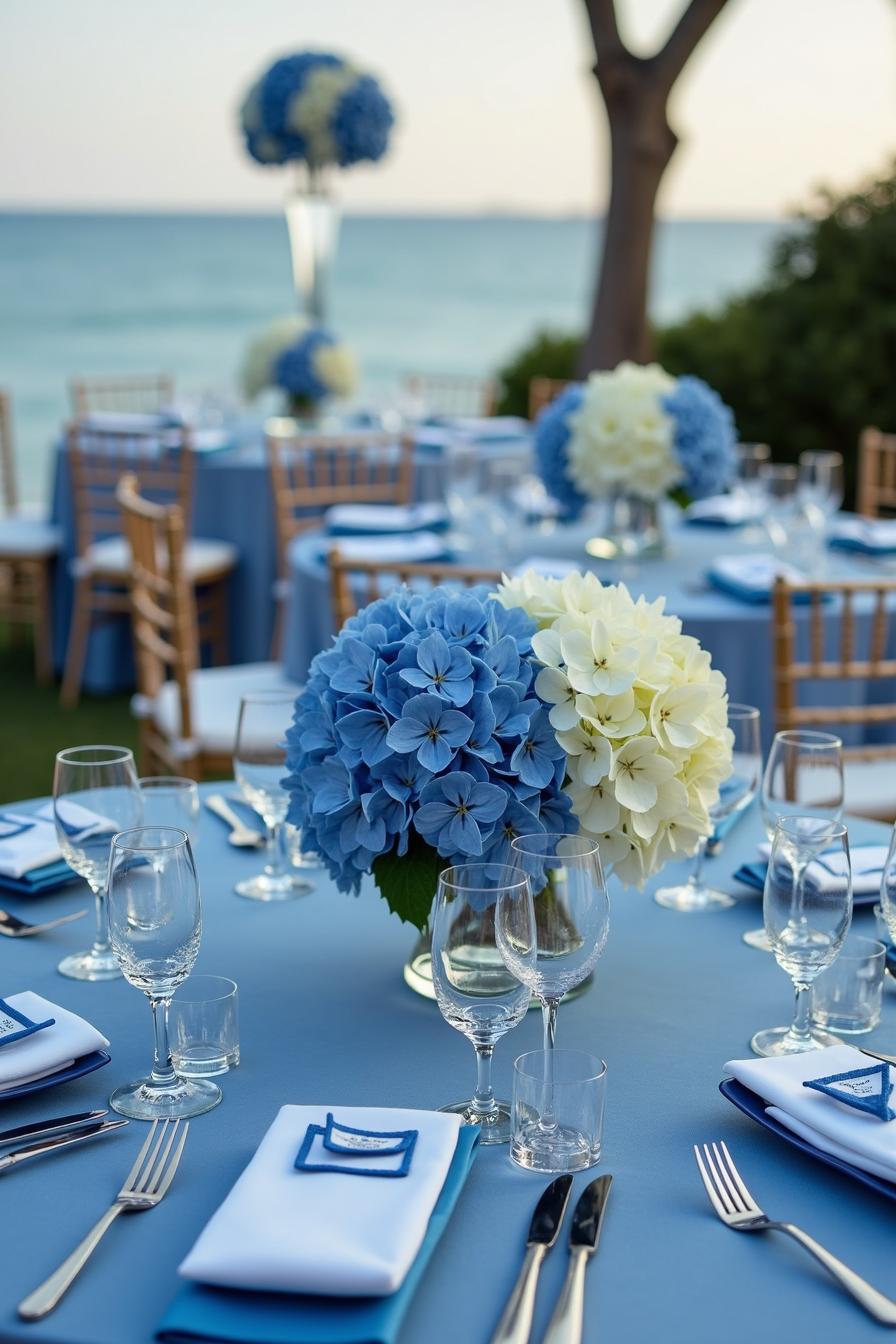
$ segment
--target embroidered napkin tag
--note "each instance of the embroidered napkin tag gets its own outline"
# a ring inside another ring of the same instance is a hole
[[[305,1171],[326,1171],[352,1175],[375,1177],[403,1177],[408,1174],[418,1134],[416,1130],[387,1132],[367,1131],[339,1124],[328,1112],[325,1127],[309,1125],[294,1163],[295,1169]]]
[[[414,1146],[419,1132],[414,1130],[387,1132],[366,1131],[341,1124],[335,1121],[332,1113],[328,1113],[323,1140],[324,1147],[331,1151],[354,1155],[359,1153],[374,1154],[383,1156],[401,1153]]]
[[[896,1120],[896,1113],[888,1104],[893,1085],[890,1081],[888,1063],[882,1062],[874,1066],[850,1071],[803,1082],[803,1086],[820,1092],[845,1105],[872,1115],[883,1121]]]
[[[7,1045],[55,1024],[55,1019],[51,1018],[39,1023],[33,1022],[22,1013],[10,1005],[4,1000],[0,998],[0,1047]]]

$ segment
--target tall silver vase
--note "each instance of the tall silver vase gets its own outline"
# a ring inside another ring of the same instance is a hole
[[[301,311],[316,323],[326,324],[331,272],[337,248],[340,223],[340,209],[331,196],[321,191],[296,190],[286,199],[285,208],[289,237],[294,283]]]

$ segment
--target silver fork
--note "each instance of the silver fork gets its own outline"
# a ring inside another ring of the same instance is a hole
[[[119,1213],[124,1211],[137,1212],[154,1208],[167,1192],[177,1169],[189,1129],[189,1121],[185,1122],[175,1147],[180,1120],[154,1120],[146,1140],[115,1201],[61,1266],[19,1304],[18,1315],[26,1320],[42,1319],[55,1308]]]
[[[790,1223],[776,1221],[767,1217],[750,1194],[742,1180],[724,1142],[702,1145],[702,1151],[694,1144],[695,1158],[706,1192],[717,1215],[725,1225],[738,1231],[757,1232],[780,1229],[801,1244],[870,1315],[883,1324],[896,1327],[896,1303],[878,1291],[801,1229]]]
[[[0,936],[17,937],[24,937],[42,933],[81,918],[87,913],[85,909],[38,924],[31,924],[4,910],[0,910]]]

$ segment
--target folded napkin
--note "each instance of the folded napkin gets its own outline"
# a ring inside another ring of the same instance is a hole
[[[77,875],[63,859],[55,862],[31,869],[20,877],[16,877],[0,874],[0,890],[9,891],[19,895],[30,896],[44,894],[77,880]]]
[[[28,814],[4,808],[0,813],[0,878],[20,879],[31,870],[39,869],[58,862],[62,857],[53,820],[38,814]]]
[[[338,548],[343,557],[349,560],[367,560],[385,563],[413,563],[426,561],[447,560],[449,556],[444,538],[431,531],[425,531],[399,536],[369,536],[339,537]]]
[[[559,557],[548,557],[532,556],[513,566],[511,573],[513,577],[519,577],[528,570],[534,570],[537,575],[561,579],[578,569],[576,562],[563,559]]]
[[[510,441],[529,437],[532,428],[527,421],[514,416],[473,417],[459,416],[444,419],[443,423],[461,433],[482,443]]]
[[[83,1056],[108,1047],[109,1041],[87,1021],[32,992],[27,991],[6,997],[6,1002],[33,1022],[41,1022],[51,1018],[55,1019],[54,1025],[29,1036],[0,1048],[0,1093],[57,1072]]]
[[[828,542],[831,547],[874,555],[885,555],[896,554],[896,520],[855,518],[846,517],[834,519],[828,528]]]
[[[708,580],[716,588],[742,601],[753,603],[769,602],[774,581],[779,575],[793,582],[802,582],[806,577],[801,571],[770,554],[753,554],[721,557],[715,560],[707,573]]]
[[[765,1100],[768,1115],[819,1149],[884,1179],[896,1182],[896,1121],[884,1122],[869,1114],[846,1106],[827,1095],[803,1086],[803,1082],[860,1069],[873,1069],[876,1062],[849,1045],[839,1045],[791,1056],[728,1061],[724,1071]],[[891,1070],[891,1081],[896,1081],[896,1071]]]
[[[396,534],[426,530],[432,532],[446,530],[449,522],[447,510],[444,505],[437,503],[423,503],[409,506],[354,504],[336,506],[327,510],[325,517],[326,529],[329,535],[355,537],[367,534],[381,535]]]
[[[888,851],[886,846],[868,844],[851,847],[853,883],[853,900],[858,903],[868,903],[878,896]],[[842,850],[836,850],[809,865],[806,879],[820,890],[836,888],[846,868],[846,860]],[[767,841],[759,846],[761,859],[740,865],[734,875],[736,881],[760,891],[764,890],[768,859],[771,847]]]
[[[761,503],[746,495],[736,492],[728,495],[715,496],[696,501],[689,506],[685,512],[685,519],[688,524],[715,526],[738,527],[762,517],[762,508]]]
[[[457,1134],[456,1147],[417,1254],[399,1289],[388,1296],[350,1297],[238,1291],[191,1284],[183,1289],[170,1307],[156,1334],[166,1344],[185,1344],[189,1341],[219,1341],[223,1344],[394,1344],[417,1286],[455,1206],[472,1165],[479,1136],[474,1126],[462,1126]],[[372,1111],[363,1114],[395,1119],[399,1114],[413,1116],[415,1126],[419,1124],[419,1112]],[[375,1182],[360,1178],[354,1185],[407,1186],[408,1181]],[[323,1177],[296,1175],[297,1180],[317,1181]],[[344,1201],[346,1178],[337,1176],[332,1179],[342,1181]],[[244,1236],[243,1229],[237,1227],[237,1237]]]

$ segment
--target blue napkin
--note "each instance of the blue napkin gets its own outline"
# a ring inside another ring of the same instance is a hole
[[[778,574],[793,582],[803,582],[806,576],[794,567],[770,555],[758,554],[748,554],[740,556],[719,556],[708,570],[706,576],[712,586],[738,600],[751,604],[766,604],[770,602],[775,579]],[[800,593],[795,595],[794,601],[800,604],[809,600],[809,594]]]
[[[189,1341],[213,1341],[217,1344],[393,1344],[419,1281],[449,1219],[469,1173],[480,1135],[474,1126],[462,1126],[454,1156],[415,1261],[400,1288],[390,1296],[373,1298],[346,1298],[228,1290],[191,1284],[180,1291],[156,1331],[156,1337],[168,1344],[185,1344]]]
[[[866,555],[884,557],[896,554],[896,519],[869,519],[847,516],[832,521],[828,538],[828,545],[832,548],[856,552]]]
[[[7,875],[0,874],[0,889],[24,895],[35,895],[51,891],[63,886],[77,879],[77,875],[64,860],[60,860],[32,870],[18,878]]]
[[[391,506],[387,505],[337,506],[327,511],[325,522],[327,535],[337,537],[400,535],[422,531],[441,533],[447,531],[451,523],[446,507],[438,505]]]

